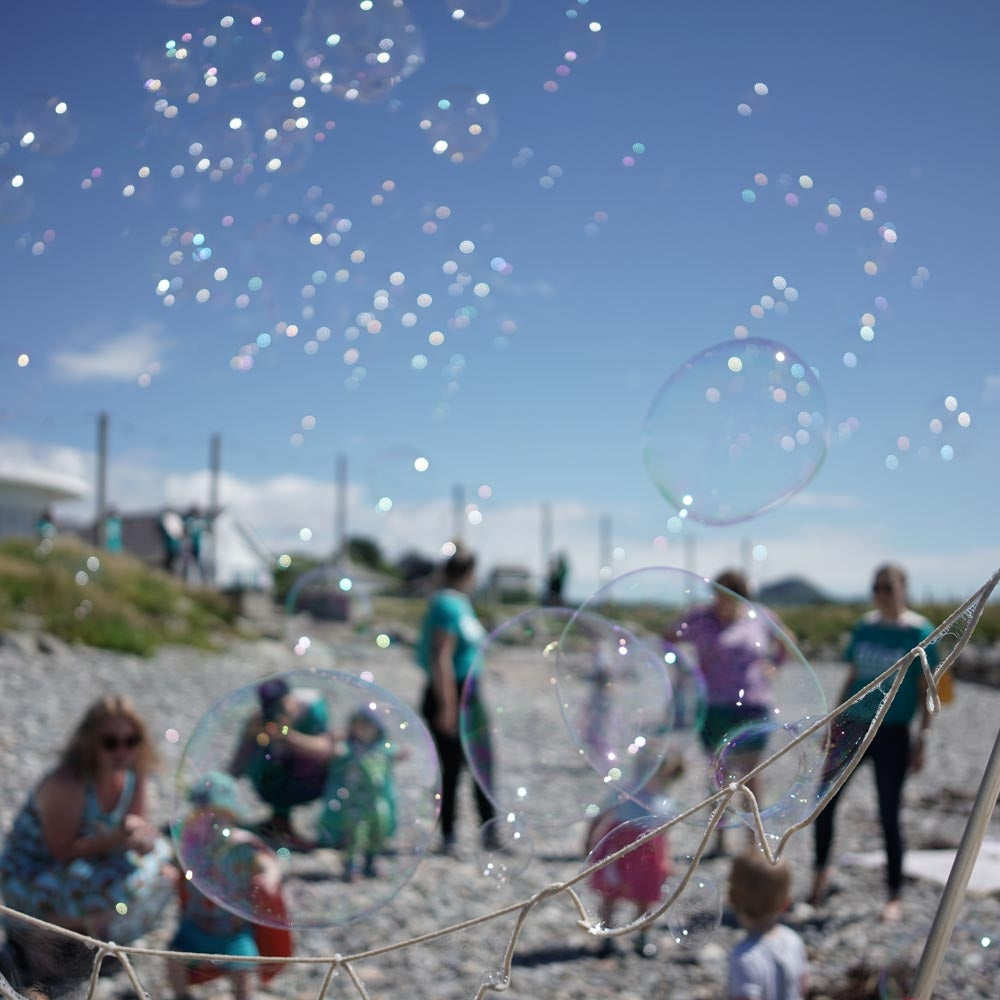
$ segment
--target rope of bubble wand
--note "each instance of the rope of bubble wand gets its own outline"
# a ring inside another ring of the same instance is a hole
[[[790,836],[812,823],[861,761],[902,682],[906,670],[918,657],[928,686],[929,708],[936,713],[940,707],[936,681],[951,667],[968,642],[1000,577],[1000,569],[927,637],[898,661],[849,699],[819,719],[737,781],[651,829],[617,851],[579,871],[572,879],[550,884],[530,898],[410,939],[347,956],[299,957],[288,959],[257,957],[253,964],[325,964],[329,966],[317,999],[323,1000],[338,968],[344,968],[362,1000],[371,1000],[352,963],[424,943],[517,912],[519,916],[510,936],[502,964],[503,980],[498,983],[483,983],[473,998],[479,1000],[489,991],[498,992],[507,989],[516,945],[530,911],[542,901],[566,891],[580,914],[579,925],[595,936],[618,936],[649,925],[665,913],[685,889],[702,858],[714,826],[735,795],[742,793],[749,803],[759,844],[770,862],[775,864]],[[894,681],[863,739],[836,781],[832,783],[807,817],[789,827],[772,852],[756,798],[745,784],[827,725],[842,711],[863,700],[891,676]],[[598,870],[617,861],[647,841],[661,835],[680,822],[714,804],[714,808],[704,834],[683,878],[663,904],[622,928],[595,928],[573,886]],[[85,1000],[93,1000],[101,960],[110,954],[123,963],[138,998],[145,994],[127,956],[131,954],[208,961],[232,960],[232,956],[199,954],[120,946],[66,930],[0,905],[0,912],[71,937],[98,949]],[[930,669],[925,649],[943,637],[960,618],[969,618],[956,644],[934,671]],[[22,999],[0,977],[0,995],[9,1000]]]

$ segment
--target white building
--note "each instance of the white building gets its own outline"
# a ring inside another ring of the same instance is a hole
[[[0,538],[15,536],[34,537],[37,531],[37,524],[43,512],[58,502],[83,499],[91,491],[87,483],[75,477],[41,468],[25,467],[15,468],[0,464]]]

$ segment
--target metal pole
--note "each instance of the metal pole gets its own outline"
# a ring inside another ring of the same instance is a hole
[[[210,438],[209,451],[209,494],[206,520],[207,526],[203,536],[207,541],[209,550],[203,564],[207,569],[209,583],[214,585],[216,581],[216,563],[218,551],[216,535],[216,520],[219,514],[220,506],[221,437],[219,433],[213,433]]]
[[[219,433],[213,433],[210,439],[209,462],[210,473],[209,488],[208,513],[210,518],[214,517],[219,511],[219,494],[221,459],[221,437]]]
[[[612,557],[612,521],[610,515],[602,515],[599,521],[599,579],[605,582],[613,576]]]
[[[336,456],[335,473],[336,486],[335,497],[335,545],[333,562],[337,562],[347,557],[347,509],[348,471],[347,456],[340,454]]]
[[[464,541],[465,512],[465,488],[460,484],[455,484],[452,488],[453,539],[456,544],[460,543]]]
[[[541,506],[540,534],[541,538],[541,572],[543,576],[547,573],[552,556],[553,542],[553,512],[551,503],[543,502]]]
[[[940,901],[915,975],[913,989],[909,995],[912,1000],[931,1000],[933,990],[963,902],[966,889],[988,827],[991,816],[1000,794],[1000,732],[999,730],[945,888]]]
[[[97,441],[96,506],[95,531],[95,541],[98,548],[103,548],[106,536],[105,523],[107,509],[108,445],[108,416],[106,412],[100,412],[98,416]]]

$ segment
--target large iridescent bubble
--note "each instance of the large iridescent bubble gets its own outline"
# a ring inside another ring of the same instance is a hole
[[[536,831],[564,833],[571,824],[596,816],[609,796],[620,798],[642,787],[657,762],[657,744],[665,739],[662,726],[670,701],[670,683],[657,655],[630,636],[626,630],[591,615],[572,639],[573,652],[560,654],[565,628],[573,613],[567,609],[548,608],[528,611],[501,625],[489,635],[464,686],[460,710],[461,739],[474,776],[500,813]],[[571,703],[568,724],[559,663],[566,656],[588,662],[594,674],[579,716]],[[617,666],[606,684],[601,665],[608,651],[632,666]],[[640,717],[632,716],[629,711],[643,702],[648,708]],[[642,688],[642,696],[637,698],[631,688]]]
[[[643,423],[642,446],[647,471],[659,492],[686,517],[710,524],[728,524],[751,518],[783,502],[811,480],[825,459],[827,440],[826,402],[816,372],[789,347],[767,340],[752,338],[719,343],[690,358],[669,377],[654,398]]]
[[[323,92],[331,92],[349,101],[372,103],[387,99],[395,86],[423,65],[424,51],[422,32],[401,0],[366,0],[362,3],[330,3],[325,0],[310,0],[301,20],[298,50],[309,77]]]
[[[415,712],[391,692],[349,673],[318,670],[295,670],[270,676],[233,692],[208,710],[192,733],[177,770],[172,829],[179,861],[191,886],[217,904],[256,923],[279,927],[329,927],[365,917],[388,903],[412,875],[428,847],[437,821],[440,789],[438,760],[430,735]],[[281,893],[274,891],[274,875],[281,877]]]
[[[674,672],[698,681],[688,681],[689,699],[705,698],[705,706],[679,712],[668,746],[685,760],[684,772],[669,790],[681,810],[744,777],[757,764],[802,733],[828,711],[824,693],[811,668],[773,614],[723,586],[689,572],[671,567],[651,567],[623,575],[611,582],[582,605],[579,613],[610,621],[658,651],[663,662]],[[774,842],[793,824],[807,816],[814,805],[815,786],[824,761],[825,737],[821,730],[773,763],[754,785],[765,834]],[[722,824],[755,826],[752,808],[742,792],[736,794]],[[698,813],[696,822],[705,821],[706,814]],[[575,620],[567,628],[568,634],[576,627]]]

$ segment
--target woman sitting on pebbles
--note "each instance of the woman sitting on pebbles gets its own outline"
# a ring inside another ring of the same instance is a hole
[[[33,789],[17,816],[0,855],[0,889],[5,905],[59,926],[125,944],[147,931],[171,897],[176,879],[168,843],[147,820],[147,778],[157,761],[145,724],[130,700],[123,696],[105,696],[92,703],[64,748],[58,765]]]

